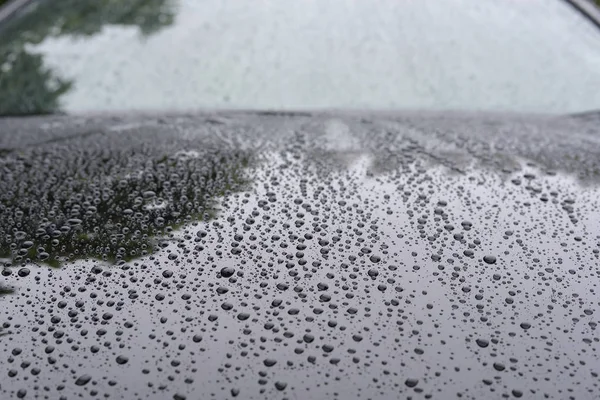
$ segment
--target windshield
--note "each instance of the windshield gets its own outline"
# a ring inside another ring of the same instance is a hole
[[[585,111],[600,108],[600,37],[596,27],[565,2],[552,0],[370,0],[301,1],[193,0],[62,0],[35,2],[2,24],[0,35],[0,114],[9,115],[62,112],[191,110],[206,109],[304,109],[340,108],[367,109],[473,110],[556,113]]]

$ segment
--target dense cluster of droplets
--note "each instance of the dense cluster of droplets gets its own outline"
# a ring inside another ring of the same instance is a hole
[[[525,162],[511,162],[498,169],[488,151],[469,153],[482,164],[463,165],[459,159],[432,152],[405,127],[390,136],[390,127],[379,128],[362,121],[357,127],[338,119],[315,122],[308,118],[294,126],[294,117],[271,117],[262,128],[270,134],[280,132],[280,138],[254,139],[256,164],[249,165],[243,174],[250,182],[243,191],[229,190],[230,175],[223,173],[206,174],[202,162],[210,162],[216,154],[241,154],[223,149],[232,144],[225,139],[212,150],[185,140],[190,133],[155,144],[153,151],[173,150],[163,163],[169,174],[180,173],[159,183],[144,179],[142,164],[119,158],[131,171],[110,183],[114,169],[103,170],[108,185],[136,178],[134,185],[124,183],[120,198],[108,196],[107,213],[119,214],[121,229],[135,224],[136,218],[123,216],[124,204],[135,204],[151,225],[160,217],[169,228],[148,232],[160,245],[155,252],[112,265],[68,235],[80,256],[69,255],[61,270],[32,265],[4,267],[5,282],[17,292],[2,299],[0,350],[6,357],[0,368],[0,393],[17,398],[67,399],[77,396],[130,399],[257,398],[441,398],[595,398],[599,393],[598,286],[599,270],[598,191],[594,186],[583,187],[574,179]],[[61,198],[72,200],[68,208],[55,207],[42,195],[35,206],[46,214],[23,214],[21,226],[36,226],[54,208],[63,220],[82,219],[69,232],[86,232],[99,224],[81,205],[77,214],[72,211],[100,181],[100,176],[90,173],[89,186],[71,186]],[[177,201],[163,193],[166,180],[180,189],[203,191],[207,184],[218,194],[218,213],[211,219],[195,217],[203,200]],[[160,197],[174,205],[175,220],[142,207]],[[145,168],[160,169],[161,162],[132,150],[130,159],[146,159]],[[85,158],[63,156],[53,168],[68,170],[64,164]],[[39,244],[25,233],[11,253],[15,259],[26,240]],[[146,242],[138,237],[126,236],[137,250]],[[224,127],[243,137],[252,133]],[[2,185],[17,179],[17,174],[2,179]],[[339,141],[340,129],[345,131],[347,142]],[[189,154],[202,154],[190,164]],[[15,155],[6,165],[19,165]],[[169,148],[172,141],[183,149]]]
[[[217,148],[208,140],[198,140],[191,147],[196,150],[189,151],[181,145],[169,146],[157,137],[148,138],[140,134],[121,138],[110,137],[110,148],[88,144],[94,137],[68,138],[67,146],[61,141],[9,152],[1,160],[3,175],[0,184],[0,255],[13,264],[42,263],[56,267],[69,260],[94,257],[106,261],[120,263],[150,253],[158,245],[153,239],[192,220],[209,219],[213,214],[214,197],[226,191],[238,189],[243,183],[243,169],[249,162],[249,156],[238,150]],[[148,147],[147,139],[156,143]]]

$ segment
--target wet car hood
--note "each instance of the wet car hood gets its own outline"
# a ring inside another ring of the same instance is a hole
[[[599,396],[598,292],[600,140],[599,115],[544,116],[420,113],[267,113],[224,112],[199,114],[12,118],[0,119],[0,252],[2,259],[0,326],[0,398],[70,399],[78,396],[115,399],[278,398],[318,399],[461,398],[594,398]]]

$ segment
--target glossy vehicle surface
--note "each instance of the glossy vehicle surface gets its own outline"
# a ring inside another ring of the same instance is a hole
[[[4,285],[15,292],[2,298],[0,352],[6,356],[0,368],[2,397],[155,399],[210,398],[504,398],[592,398],[599,393],[598,383],[599,165],[598,117],[594,114],[565,117],[532,117],[511,115],[326,113],[307,114],[221,113],[165,116],[7,118],[0,121],[2,154],[0,188]]]
[[[600,37],[595,27],[561,0],[270,1],[34,0],[0,28],[0,237],[0,399],[376,399],[599,399],[600,113],[583,111],[600,108]]]

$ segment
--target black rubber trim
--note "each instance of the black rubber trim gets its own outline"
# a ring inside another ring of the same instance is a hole
[[[600,8],[590,0],[564,0],[571,5],[589,20],[600,29]]]

